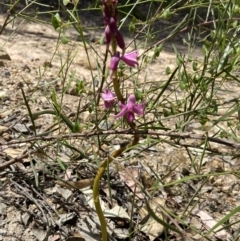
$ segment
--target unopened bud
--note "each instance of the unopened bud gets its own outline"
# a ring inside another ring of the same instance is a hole
[[[126,48],[125,47],[125,43],[122,35],[117,29],[116,36],[116,38],[118,46],[122,49]]]
[[[105,42],[107,45],[110,44],[111,40],[111,31],[109,27],[109,25],[107,25],[105,29]]]
[[[112,32],[115,33],[117,30],[117,25],[115,20],[112,16],[110,19],[109,26]]]

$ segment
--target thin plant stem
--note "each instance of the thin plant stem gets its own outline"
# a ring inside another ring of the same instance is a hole
[[[134,138],[134,140],[129,144],[124,147],[119,149],[116,151],[111,155],[107,157],[99,168],[95,177],[93,185],[93,198],[97,214],[98,214],[99,220],[101,225],[102,233],[102,241],[107,241],[107,227],[105,218],[100,204],[99,195],[99,182],[108,165],[117,157],[122,154],[125,150],[138,144],[139,140],[139,135],[135,135]]]

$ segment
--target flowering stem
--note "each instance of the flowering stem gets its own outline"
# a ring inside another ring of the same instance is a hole
[[[113,72],[113,83],[114,91],[119,101],[123,102],[124,100],[122,94],[120,90],[119,82],[118,81],[117,70]]]
[[[93,198],[97,214],[98,214],[99,220],[101,225],[102,237],[102,241],[107,241],[107,227],[104,215],[100,204],[99,195],[99,182],[108,165],[117,157],[122,154],[123,151],[139,143],[139,136],[137,133],[134,137],[134,140],[129,144],[124,147],[117,150],[111,155],[106,158],[99,168],[94,180],[93,187]]]
[[[105,159],[99,168],[95,177],[93,185],[93,198],[95,206],[99,219],[101,225],[102,237],[102,241],[107,241],[108,236],[107,235],[107,226],[105,218],[100,204],[99,195],[99,184],[100,180],[108,165],[117,157],[123,153],[127,148],[135,146],[139,141],[139,134],[135,134],[133,141],[124,147],[114,152]],[[113,24],[116,24],[116,14],[109,16],[108,8],[111,3],[109,0],[109,6],[103,4],[105,20],[108,21],[108,25],[105,30],[105,39],[109,45],[110,41],[111,43],[112,54],[115,55],[117,52],[117,44],[123,51],[122,55],[124,56],[125,48],[125,44],[122,36],[119,32],[114,30],[116,32],[110,36],[109,35],[113,29],[118,27]],[[111,74],[113,82],[114,91],[119,102],[124,104],[124,99],[121,92],[117,73],[117,69],[113,69]],[[134,130],[137,129],[134,122],[125,117],[125,119],[130,127]],[[109,92],[106,92],[105,95],[109,96]],[[114,6],[112,1],[112,8]],[[117,11],[116,7],[114,11]],[[103,80],[101,87],[102,89]],[[114,18],[115,15],[115,20]]]
[[[115,93],[119,101],[123,102],[124,100],[122,94],[120,90],[120,87],[117,74],[117,70],[116,69],[113,73],[113,85]],[[111,45],[112,49],[112,52],[113,54],[116,53],[117,49],[117,45],[115,37],[112,37]]]

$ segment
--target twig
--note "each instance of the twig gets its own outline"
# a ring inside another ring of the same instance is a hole
[[[138,57],[140,57],[149,51],[154,48],[154,47],[159,45],[167,40],[168,40],[172,37],[179,34],[180,33],[182,33],[186,31],[190,28],[193,28],[191,27],[193,26],[189,26],[185,27],[178,32],[177,32],[172,35],[166,37],[162,39],[155,44],[146,49],[141,55],[141,56]],[[196,28],[196,27],[205,26],[213,24],[213,22],[217,22],[219,21],[217,18],[216,20],[212,20],[207,22],[200,23],[194,26],[192,27]],[[239,21],[240,19],[240,18],[230,18],[232,19],[231,20],[235,20]],[[221,20],[225,22],[229,20],[230,20],[230,19],[226,18],[228,19],[226,19]]]
[[[56,140],[71,139],[88,138],[93,136],[110,135],[133,135],[137,134],[142,135],[163,136],[166,136],[172,138],[194,139],[197,140],[205,140],[207,135],[203,134],[195,134],[187,132],[185,133],[160,131],[146,130],[121,129],[123,130],[114,130],[100,131],[98,130],[90,132],[80,133],[75,133],[53,136],[40,136],[28,138],[21,140],[14,140],[4,143],[0,143],[0,146],[4,147],[5,146],[14,145],[22,143],[25,143],[39,141],[51,141]],[[217,143],[228,146],[234,148],[240,148],[240,144],[235,142],[229,141],[225,139],[223,139],[212,137],[208,137],[209,142]]]
[[[41,212],[43,216],[43,217],[40,216],[42,220],[42,222],[46,224],[47,226],[47,228],[49,228],[49,224],[48,219],[44,212],[42,208],[36,199],[31,196],[25,189],[16,182],[12,180],[11,181],[14,185],[15,187],[21,195],[23,195],[34,203],[38,208]]]
[[[12,22],[10,21],[8,21],[10,17],[11,12],[17,4],[19,1],[19,0],[15,2],[7,12],[7,15],[5,20],[2,26],[1,25],[0,34],[1,35],[6,26],[10,23],[8,22]]]
[[[49,145],[49,144],[42,146],[38,148],[37,148],[34,150],[27,152],[27,150],[25,150],[22,154],[17,157],[14,158],[7,162],[4,162],[4,163],[0,165],[0,171],[1,171],[13,164],[20,161],[25,158],[29,157],[29,155],[39,152],[39,148],[43,149],[50,146]]]

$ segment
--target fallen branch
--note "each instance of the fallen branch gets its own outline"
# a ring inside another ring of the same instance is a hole
[[[27,143],[39,141],[52,141],[54,140],[73,139],[85,138],[84,139],[94,136],[109,135],[113,134],[114,135],[137,135],[135,134],[143,135],[162,136],[166,136],[172,138],[192,139],[199,140],[205,140],[207,137],[209,142],[217,143],[220,144],[228,146],[234,148],[240,148],[240,144],[235,142],[229,141],[225,139],[216,138],[214,137],[210,137],[204,134],[195,134],[187,132],[186,133],[170,132],[161,131],[145,130],[144,130],[143,130],[121,129],[123,130],[116,130],[98,131],[98,130],[90,132],[80,133],[75,133],[53,136],[40,136],[32,137],[21,140],[12,140],[4,143],[0,143],[0,146],[5,146],[14,145],[22,143]]]

